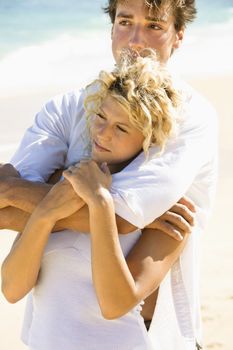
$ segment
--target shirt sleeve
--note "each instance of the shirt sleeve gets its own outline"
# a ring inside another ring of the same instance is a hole
[[[70,134],[74,117],[77,109],[78,100],[78,96],[72,93],[62,96],[58,96],[48,102],[36,116],[33,124],[26,132],[17,151],[12,158],[11,162],[19,172],[22,177],[28,180],[35,181],[46,182],[50,175],[54,173],[54,171],[63,167],[70,140]]]
[[[216,114],[212,107],[200,97],[192,100],[189,104],[189,109],[187,117],[182,121],[178,135],[168,142],[164,153],[156,156],[156,149],[152,147],[147,160],[143,154],[141,154],[121,172],[113,175],[113,180],[111,192],[114,199],[116,213],[137,227],[143,228],[170,208],[185,194],[198,176],[202,167],[209,166],[210,168],[216,154],[217,142],[217,131]]]

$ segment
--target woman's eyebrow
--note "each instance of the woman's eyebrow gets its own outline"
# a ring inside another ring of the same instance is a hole
[[[131,128],[131,123],[126,123],[122,122],[119,120],[116,122],[121,125],[126,127]],[[98,114],[102,115],[107,118],[107,116],[103,109],[100,107],[99,112]]]
[[[99,109],[99,113],[97,114],[100,114],[106,117],[106,114],[102,108],[101,106]]]

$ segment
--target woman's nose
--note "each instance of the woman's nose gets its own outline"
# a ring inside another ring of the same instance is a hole
[[[101,125],[99,128],[98,132],[98,136],[100,140],[110,140],[112,136],[111,129],[108,125]]]

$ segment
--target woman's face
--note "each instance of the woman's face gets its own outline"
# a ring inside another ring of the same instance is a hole
[[[92,144],[92,158],[99,163],[106,162],[110,165],[115,165],[127,162],[136,156],[142,149],[144,138],[143,134],[130,123],[127,111],[121,106],[115,98],[108,94],[103,101],[100,109],[100,113],[96,114],[91,121],[91,125],[90,129]]]

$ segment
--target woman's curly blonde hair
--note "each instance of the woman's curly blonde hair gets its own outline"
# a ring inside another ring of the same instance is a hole
[[[86,87],[86,96],[84,102],[84,106],[87,118],[90,122],[90,117],[99,112],[102,103],[107,94],[111,95],[128,112],[130,123],[140,131],[145,137],[142,148],[146,154],[150,146],[159,146],[162,151],[168,138],[171,134],[176,120],[176,109],[179,105],[181,100],[180,95],[173,86],[171,77],[166,68],[156,58],[155,51],[147,49],[146,57],[139,56],[134,62],[127,54],[123,55],[121,62],[112,72],[101,71],[98,78]]]

